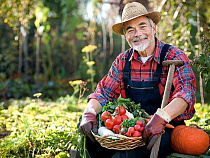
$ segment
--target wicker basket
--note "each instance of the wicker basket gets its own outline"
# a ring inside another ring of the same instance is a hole
[[[144,141],[143,141],[142,137],[129,137],[122,135],[118,134],[110,135],[106,135],[102,136],[96,135],[93,131],[92,133],[93,135],[97,141],[98,141],[101,146],[109,149],[122,150],[130,150],[135,148],[138,147],[145,145]]]

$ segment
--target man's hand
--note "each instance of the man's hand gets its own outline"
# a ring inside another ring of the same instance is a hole
[[[95,142],[95,139],[91,132],[92,129],[94,133],[95,131],[97,134],[97,122],[96,117],[93,113],[89,112],[85,112],[82,116],[82,118],[79,128],[81,132],[82,133],[86,135],[94,142]]]
[[[143,139],[146,143],[148,140],[148,144],[147,149],[150,150],[156,141],[159,136],[160,138],[160,136],[164,131],[165,127],[167,123],[164,119],[157,114],[154,114],[154,115],[151,119],[147,124],[145,127],[143,134]]]

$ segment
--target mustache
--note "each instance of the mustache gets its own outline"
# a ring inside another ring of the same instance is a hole
[[[135,42],[142,39],[148,39],[148,36],[144,35],[139,37],[134,37],[132,40],[132,42]]]

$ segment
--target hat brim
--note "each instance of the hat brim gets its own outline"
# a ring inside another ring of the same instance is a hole
[[[160,12],[154,11],[155,12],[151,12],[147,14],[139,15],[135,16],[131,18],[127,19],[124,21],[120,23],[117,23],[112,26],[112,30],[116,33],[121,35],[125,34],[123,32],[123,24],[126,22],[141,16],[145,16],[150,18],[151,19],[152,19],[155,24],[158,24],[159,20],[160,22],[161,16]]]

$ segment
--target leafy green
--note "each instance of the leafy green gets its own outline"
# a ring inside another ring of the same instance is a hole
[[[75,108],[77,112],[68,111],[69,103],[63,101],[62,105],[61,107],[61,103],[55,102],[45,102],[41,100],[38,102],[29,98],[25,100],[9,100],[11,105],[9,105],[7,109],[0,110],[0,125],[4,125],[0,130],[0,132],[9,131],[12,133],[4,138],[0,139],[0,157],[37,157],[45,155],[45,157],[54,157],[61,152],[70,153],[71,149],[76,149],[80,151],[84,148],[84,140],[83,135],[76,132],[77,128],[76,126],[83,109],[85,108],[86,104],[70,105]],[[80,145],[81,141],[83,144]]]
[[[114,112],[117,106],[123,106],[130,112],[135,116],[133,117],[138,117],[149,118],[149,116],[144,109],[141,109],[141,104],[136,104],[135,102],[128,98],[126,99],[122,98],[118,98],[118,99],[107,103],[106,106],[105,105],[102,109],[102,112],[107,111],[111,112],[112,113]]]
[[[137,121],[140,120],[144,123],[145,123],[145,119],[141,117],[137,117],[133,119],[131,118],[128,119],[123,121],[121,125],[123,127],[129,128],[130,127],[134,127],[135,126]]]
[[[102,112],[107,111],[111,112],[112,114],[114,112],[116,107],[118,106],[117,101],[118,100],[113,100],[115,101],[111,101],[106,104],[102,109]]]
[[[134,127],[136,123],[136,121],[134,119],[130,118],[131,119],[124,120],[121,125],[123,127],[129,128],[130,127]]]

